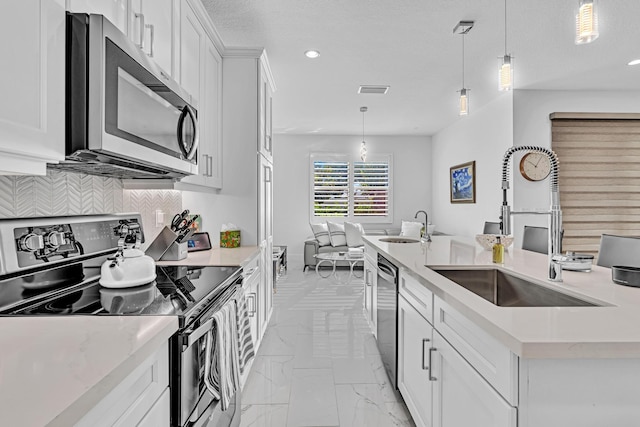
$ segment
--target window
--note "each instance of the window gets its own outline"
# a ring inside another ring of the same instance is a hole
[[[391,189],[391,155],[385,156],[366,162],[347,160],[347,155],[311,154],[312,181],[311,196],[312,205],[311,210],[311,218],[325,217],[342,218],[349,220],[385,222],[392,222],[392,216],[390,211]]]

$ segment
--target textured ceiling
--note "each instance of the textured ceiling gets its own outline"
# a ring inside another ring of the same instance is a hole
[[[498,58],[504,54],[504,1],[497,0],[202,0],[226,46],[266,47],[278,90],[274,100],[274,132],[297,134],[360,134],[362,124],[360,106],[369,106],[366,116],[366,135],[430,135],[457,120],[465,120],[457,115],[457,92],[462,86],[462,36],[453,34],[453,27],[461,20],[475,20],[475,26],[465,38],[465,86],[470,89],[471,113],[504,93],[497,91]],[[577,46],[573,43],[577,0],[508,0],[508,50],[514,57],[515,89],[562,89],[575,90],[640,89],[640,66],[630,67],[626,65],[629,60],[640,57],[639,0],[618,0],[600,1],[600,38],[588,45]],[[360,84],[392,86],[387,95],[358,95],[357,90]],[[316,48],[322,55],[316,60],[305,59],[303,51]]]

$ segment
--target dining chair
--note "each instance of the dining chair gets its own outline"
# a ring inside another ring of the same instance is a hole
[[[548,254],[548,234],[549,232],[547,227],[529,226],[524,226],[524,232],[523,236],[522,249],[540,253],[544,254]]]
[[[485,221],[484,225],[483,234],[501,234],[500,223],[498,222],[491,222]]]
[[[609,267],[614,266],[625,266],[640,267],[640,238],[636,237],[619,236],[607,234],[602,234],[597,262],[597,266]]]

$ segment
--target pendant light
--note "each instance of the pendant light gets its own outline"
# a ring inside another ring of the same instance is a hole
[[[498,76],[498,89],[501,91],[510,91],[513,87],[513,74],[512,59],[511,55],[507,53],[507,0],[504,0],[504,26],[505,30],[504,37],[505,50],[504,48],[505,55],[501,58],[502,62],[499,69]]]
[[[464,52],[464,39],[466,34],[470,31],[474,24],[474,21],[461,21],[454,27],[453,32],[462,35],[462,87],[460,91],[459,104],[459,116],[468,115],[469,109],[469,93],[470,89],[465,88],[464,77],[464,71],[465,66],[464,61],[465,57]]]
[[[579,0],[578,9],[576,16],[576,33],[575,44],[579,45],[582,44],[586,44],[594,41],[599,37],[597,7],[597,0]]]
[[[360,155],[361,161],[365,162],[366,160],[367,151],[365,139],[364,134],[365,136],[365,114],[368,110],[367,106],[364,106],[360,107],[360,112],[362,112],[362,140],[360,148]]]

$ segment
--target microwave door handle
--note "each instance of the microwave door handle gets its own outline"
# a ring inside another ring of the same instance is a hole
[[[199,130],[197,124],[197,119],[195,111],[190,105],[185,105],[180,116],[178,124],[178,140],[180,149],[187,160],[191,160],[194,156],[198,147],[199,143]],[[193,142],[188,152],[183,139],[183,130],[184,122],[188,117],[192,120],[194,128]]]
[[[146,24],[145,27],[149,29],[149,38],[150,36],[149,43],[149,47],[147,55],[150,57],[154,57],[154,32],[155,32],[153,24]]]

